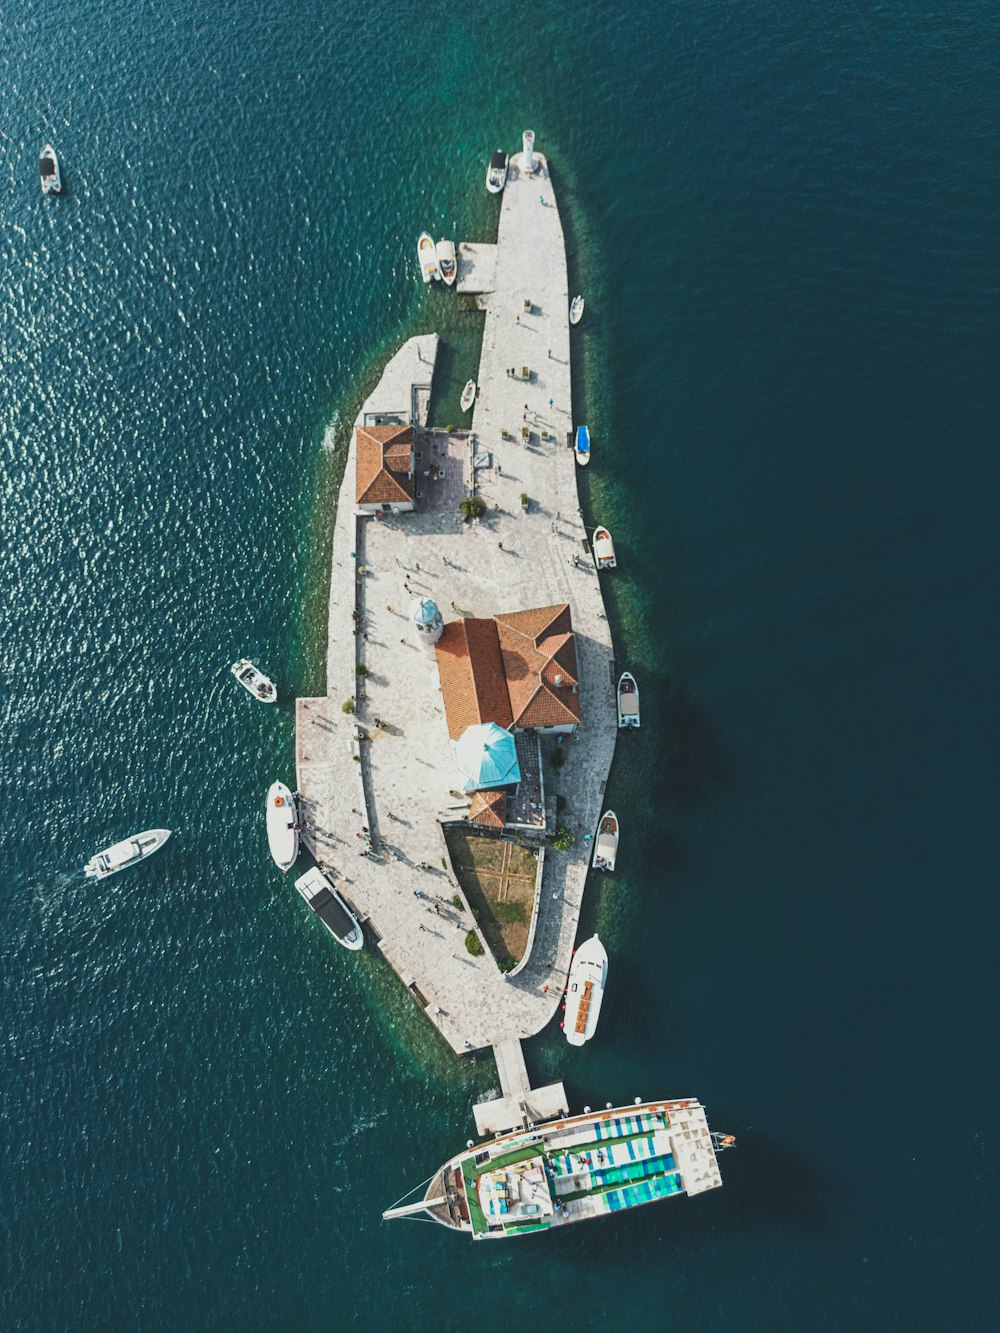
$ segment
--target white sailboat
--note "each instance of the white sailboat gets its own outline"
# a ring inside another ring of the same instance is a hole
[[[275,781],[268,790],[266,804],[266,826],[269,849],[275,864],[286,873],[296,861],[299,851],[299,830],[298,813],[295,798],[286,785]]]
[[[567,1042],[573,1046],[581,1046],[593,1037],[597,1026],[607,978],[608,955],[597,934],[581,945],[574,955],[568,978],[563,1029]]]

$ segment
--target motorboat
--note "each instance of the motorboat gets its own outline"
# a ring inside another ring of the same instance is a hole
[[[577,426],[575,442],[575,454],[577,465],[586,466],[590,463],[590,439],[589,430],[586,425]]]
[[[460,406],[463,411],[469,411],[473,405],[476,397],[476,391],[477,387],[475,381],[470,379],[466,384],[463,390],[460,401]]]
[[[269,849],[275,864],[286,873],[296,861],[299,851],[299,820],[295,796],[282,782],[274,782],[268,790],[266,804],[266,827]]]
[[[562,1026],[567,1041],[570,1045],[579,1047],[592,1038],[596,1030],[607,979],[608,955],[597,934],[581,945],[573,956],[566,991],[565,1014]]]
[[[492,154],[486,173],[486,187],[489,192],[495,194],[502,192],[506,182],[508,166],[508,155],[499,150]]]
[[[454,285],[457,273],[456,253],[454,243],[450,240],[440,240],[437,244],[436,249],[440,279],[448,286]]]
[[[274,704],[277,700],[277,693],[273,682],[251,662],[247,659],[241,659],[232,665],[231,672],[237,680],[254,698],[263,703]]]
[[[594,845],[592,865],[595,870],[613,872],[615,868],[619,839],[619,825],[617,815],[612,810],[608,810],[601,817]]]
[[[155,829],[142,832],[115,844],[93,856],[84,866],[84,873],[87,878],[104,879],[147,858],[160,849],[171,836],[171,830],[163,829]]]
[[[585,301],[583,295],[577,295],[571,302],[569,314],[569,320],[571,325],[575,325],[579,323],[584,311]]]
[[[617,562],[613,540],[609,530],[605,527],[599,525],[593,533],[592,546],[595,562],[599,570],[616,568]]]
[[[61,174],[58,159],[54,148],[46,143],[41,153],[39,160],[39,172],[42,192],[59,194],[62,190]]]
[[[440,280],[436,248],[430,235],[424,231],[418,239],[418,257],[420,262],[422,278],[425,284],[429,284],[433,280]]]
[[[362,929],[356,918],[337,890],[318,867],[313,867],[295,881],[296,889],[327,929],[342,946],[351,951],[361,950],[364,942]]]
[[[639,694],[637,684],[633,676],[628,672],[623,672],[618,682],[617,695],[618,725],[619,729],[632,728],[638,729],[640,725],[640,717]]]

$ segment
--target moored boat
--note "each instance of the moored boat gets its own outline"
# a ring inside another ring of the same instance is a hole
[[[453,286],[456,279],[457,271],[456,255],[454,243],[450,240],[441,240],[437,243],[436,250],[440,278],[446,285]]]
[[[60,167],[55,150],[51,145],[46,144],[41,152],[39,160],[39,171],[42,193],[61,193],[62,188]]]
[[[619,821],[614,811],[609,810],[603,814],[599,823],[592,860],[593,869],[614,873],[619,841]]]
[[[269,849],[275,863],[283,872],[287,872],[297,859],[299,851],[299,821],[295,797],[282,782],[274,782],[268,790],[266,804],[266,827]]]
[[[240,684],[259,702],[271,704],[277,702],[277,693],[273,682],[248,659],[241,659],[232,665],[231,672]]]
[[[575,452],[576,462],[581,466],[587,466],[590,461],[590,439],[589,430],[586,425],[577,426],[575,441]]]
[[[106,878],[147,858],[161,848],[171,836],[171,830],[163,829],[155,829],[142,832],[115,844],[92,857],[84,866],[85,877],[100,879]]]
[[[596,934],[576,949],[570,968],[566,992],[565,1016],[563,1022],[564,1034],[569,1045],[581,1046],[593,1036],[597,1026],[603,995],[607,983],[608,960],[607,952]]]
[[[616,568],[617,563],[614,545],[610,532],[606,527],[599,526],[595,529],[592,541],[592,546],[595,562],[599,570]]]
[[[716,1146],[704,1107],[695,1098],[643,1103],[531,1124],[467,1147],[432,1174],[417,1202],[398,1204],[382,1213],[386,1220],[423,1214],[448,1228],[471,1235],[474,1240],[493,1240],[534,1233],[618,1212],[680,1194],[693,1196],[722,1185]]]
[[[578,324],[584,311],[585,301],[583,295],[577,295],[571,302],[569,314],[569,320],[572,325]]]
[[[424,231],[418,239],[418,256],[420,264],[422,277],[425,284],[440,278],[438,267],[436,247],[430,235]]]
[[[508,155],[499,150],[492,154],[486,173],[486,188],[491,193],[497,194],[503,190],[506,182],[508,167]]]
[[[332,935],[342,946],[351,951],[357,951],[363,948],[363,934],[360,924],[337,890],[318,867],[313,867],[295,881],[296,889]]]
[[[628,672],[623,672],[618,682],[617,695],[618,725],[619,729],[633,728],[638,729],[640,725],[640,717],[639,694],[637,684],[633,676]]]
[[[463,411],[467,411],[471,409],[476,397],[476,385],[475,381],[470,379],[466,384],[461,395],[460,406]]]

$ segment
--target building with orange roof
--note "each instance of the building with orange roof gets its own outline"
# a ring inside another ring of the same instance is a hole
[[[414,437],[412,425],[390,424],[386,425],[358,425],[356,429],[356,503],[359,509],[368,513],[406,512],[415,509]]]
[[[483,828],[502,830],[506,824],[506,813],[507,795],[504,789],[487,789],[473,792],[469,816],[470,822]]]

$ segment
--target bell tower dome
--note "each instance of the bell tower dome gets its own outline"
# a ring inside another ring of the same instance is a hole
[[[431,653],[441,636],[443,629],[443,618],[435,602],[429,598],[419,598],[412,602],[409,609],[410,624],[418,642],[424,651]]]

